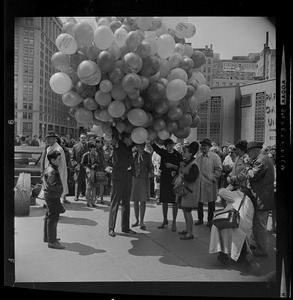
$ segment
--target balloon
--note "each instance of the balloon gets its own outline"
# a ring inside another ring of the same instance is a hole
[[[62,29],[62,33],[66,33],[72,36],[74,35],[73,30],[74,27],[76,23],[71,22],[67,22],[63,24]]]
[[[157,52],[158,55],[163,58],[168,58],[173,52],[175,48],[175,43],[174,39],[171,35],[167,34],[162,34],[157,40],[158,49]]]
[[[144,105],[144,99],[140,96],[134,99],[131,99],[131,105],[136,108],[142,108]]]
[[[189,98],[194,95],[195,89],[192,85],[187,85],[187,92],[185,97],[188,98]]]
[[[126,74],[122,81],[122,88],[123,88],[125,92],[129,93],[137,89],[139,89],[141,84],[141,80],[140,76],[134,73],[129,73],[127,74]]]
[[[103,52],[102,50],[98,56],[97,62],[100,68],[103,72],[110,72],[114,69],[116,60],[113,54],[112,55],[109,51],[103,50]]]
[[[108,105],[111,101],[112,100],[111,97],[110,93],[107,93],[100,90],[98,90],[95,95],[95,101],[101,106],[108,106]]]
[[[148,95],[150,100],[157,100],[165,98],[166,92],[166,88],[163,84],[155,82],[153,83],[151,83],[148,88]]]
[[[93,124],[99,127],[101,127],[103,123],[101,120],[97,120],[95,117],[93,120]]]
[[[84,107],[90,110],[96,110],[98,108],[98,104],[96,103],[95,99],[89,97],[85,99],[83,103]]]
[[[57,52],[52,55],[51,60],[53,66],[60,71],[62,71],[70,69],[71,65],[70,63],[70,59],[68,55],[61,52]]]
[[[156,102],[154,109],[158,114],[162,115],[166,113],[169,109],[169,105],[168,105],[167,101],[161,101],[157,103]]]
[[[81,23],[76,23],[74,27],[73,26],[73,31],[74,37],[76,41],[79,45],[88,46],[90,46],[93,41],[94,31],[92,27],[89,23],[85,22],[79,22]]]
[[[167,77],[167,78],[169,81],[170,82],[175,79],[180,79],[184,81],[186,83],[188,78],[187,74],[183,69],[179,68],[175,68],[173,69],[172,69],[168,76]]]
[[[175,121],[180,120],[183,114],[182,109],[180,107],[176,106],[171,106],[173,107],[170,107],[167,114],[169,119],[173,121]]]
[[[196,69],[200,68],[202,66],[206,63],[206,57],[204,53],[200,51],[196,50],[195,50],[191,56],[191,58],[194,62],[194,64],[193,68]]]
[[[166,123],[166,128],[170,134],[174,133],[178,128],[178,125],[176,121],[168,120]]]
[[[166,122],[163,120],[165,119],[159,118],[155,120],[154,119],[153,126],[153,127],[157,132],[162,130],[166,128]]]
[[[109,27],[104,25],[100,25],[94,32],[94,42],[98,49],[99,48],[100,50],[104,50],[111,46],[114,40],[114,35],[112,31]]]
[[[190,114],[186,112],[184,112],[182,116],[178,121],[177,124],[178,122],[178,127],[181,128],[189,127],[190,126],[192,122],[192,118]]]
[[[70,77],[65,73],[61,72],[56,72],[58,73],[53,74],[50,79],[50,86],[53,91],[58,94],[60,94],[62,95],[66,93],[70,90],[72,86],[72,82]]]
[[[139,77],[141,78],[141,83],[140,90],[142,90],[146,89],[149,85],[149,79],[145,76],[144,76]]]
[[[113,33],[115,33],[115,31],[121,27],[122,23],[118,20],[114,20],[110,23],[110,27]]]
[[[114,56],[116,61],[121,57],[121,50],[114,42],[107,50]]]
[[[111,91],[113,86],[112,82],[109,80],[105,79],[101,81],[99,86],[101,91],[107,93]]]
[[[176,37],[181,38],[190,38],[194,36],[196,32],[196,29],[194,25],[190,23],[182,22],[181,22],[176,25],[175,32]]]
[[[193,128],[199,127],[197,126],[200,124],[200,120],[201,121],[199,116],[197,114],[193,119],[191,125],[188,127]]]
[[[110,93],[111,93],[112,98],[116,100],[120,100],[120,101],[124,99],[127,95],[127,93],[123,90],[122,86],[122,82],[121,81],[117,81],[113,86],[113,87]]]
[[[139,17],[136,19],[136,23],[138,27],[142,30],[147,31],[145,30],[149,30],[149,29],[152,25],[153,21],[153,17]]]
[[[65,54],[72,54],[76,52],[77,48],[77,44],[73,36],[70,35],[66,33],[62,33],[64,34],[60,34],[56,39],[55,43],[59,51],[60,51]]]
[[[136,31],[130,31],[126,36],[125,43],[129,51],[133,51],[137,48],[140,43],[140,36],[138,32]]]
[[[103,17],[104,18],[102,18],[97,21],[97,25],[100,26],[104,25],[105,26],[110,27],[110,23],[108,19]]]
[[[186,17],[164,17],[163,20],[164,24],[168,27],[172,29],[175,29],[176,25],[180,22],[185,22],[189,19]]]
[[[171,68],[170,65],[169,61],[167,59],[163,58],[159,58],[160,67],[159,72],[160,70],[160,76],[161,78],[165,78],[169,73]]]
[[[107,121],[105,121],[102,125],[102,129],[104,133],[108,135],[112,135],[113,131],[112,133],[112,126],[111,122]]]
[[[187,44],[184,44],[184,50],[183,57],[184,55],[190,57],[191,57],[193,53],[193,49],[191,45]]]
[[[100,136],[104,136],[103,135],[102,127],[101,126],[93,125],[92,130],[96,135],[102,137]],[[97,119],[96,121],[98,121]],[[95,123],[95,120],[94,121]]]
[[[198,105],[199,105],[199,101],[195,95],[191,96],[189,99],[188,97],[188,102],[191,109],[193,110],[197,109]]]
[[[136,126],[144,126],[148,120],[148,117],[146,113],[143,109],[137,108],[133,108],[135,109],[131,109],[127,114],[127,117],[130,123]]]
[[[146,58],[146,57],[150,56],[151,52],[151,46],[150,42],[146,40],[142,40],[136,49],[136,53],[142,58]]]
[[[185,82],[181,79],[175,79],[168,83],[166,91],[166,95],[169,101],[176,101],[182,99],[186,94],[187,90],[187,86]]]
[[[121,28],[125,29],[127,33],[131,31],[130,26],[126,24],[124,24],[119,28]]]
[[[176,43],[175,45],[174,54],[175,52],[181,54],[182,56],[185,50],[184,45],[180,43]]]
[[[109,78],[111,81],[111,82],[115,84],[116,82],[120,81],[124,78],[125,74],[124,72],[121,68],[117,68],[117,66],[113,71],[109,73]]]
[[[115,118],[118,118],[122,116],[125,112],[125,104],[124,106],[123,102],[115,100],[110,103],[108,107],[108,111],[111,116]]]
[[[64,71],[64,73],[66,73],[71,78],[73,86],[74,85],[76,85],[80,80],[77,74],[76,69],[72,68],[71,68],[68,70]]]
[[[78,65],[77,73],[81,81],[88,85],[96,85],[100,82],[101,78],[101,71],[98,65],[94,62],[90,60],[86,60],[82,62],[81,62],[79,66]]]
[[[184,139],[188,137],[191,131],[190,127],[186,127],[184,128],[179,128],[173,133],[176,137],[180,139]]]
[[[157,82],[163,84],[166,88],[169,82],[167,78],[160,78],[160,80],[159,78]]]
[[[199,101],[199,103],[205,102],[206,100],[210,99],[211,95],[211,91],[210,89],[207,85],[201,84],[197,89],[194,94],[194,95]]]
[[[114,33],[114,41],[116,45],[120,48],[124,46],[125,46],[126,42],[126,37],[128,33],[124,28],[121,27],[117,29]]]
[[[87,47],[86,46],[85,53],[88,58],[88,59],[93,60],[97,59],[98,56],[101,51],[101,50],[96,47],[96,46],[92,44]]]
[[[70,91],[62,95],[62,102],[67,106],[73,107],[83,102],[85,100],[79,94],[73,91]]]
[[[168,59],[170,66],[171,69],[176,68],[180,66],[181,62],[183,59],[181,54],[177,52],[175,52],[170,55]]]
[[[95,86],[91,86],[87,85],[84,83],[80,81],[76,84],[75,88],[77,93],[81,95],[80,96],[84,98],[89,97],[94,97],[94,96],[96,92],[96,88]]]
[[[193,73],[191,78],[189,79],[193,80],[192,79],[197,81],[199,85],[203,84],[206,85],[206,80],[204,76],[201,72],[193,70],[192,73]]]
[[[130,53],[125,54],[122,60],[123,64],[122,66],[122,70],[126,73],[137,73],[141,70],[143,63],[143,62],[141,58],[138,54],[132,52],[128,52]]]
[[[180,66],[178,66],[187,72],[191,70],[192,70],[193,66],[194,66],[194,62],[193,61],[190,57],[184,56],[180,63]]]
[[[141,144],[145,143],[148,137],[148,132],[145,128],[141,127],[136,127],[138,128],[134,128],[131,134],[131,138],[133,141],[133,142],[137,144]]]
[[[169,138],[170,136],[170,134],[166,128],[162,130],[157,132],[158,137],[162,140],[165,140]]]
[[[129,99],[131,100],[136,99],[140,96],[140,90],[136,89],[133,90],[127,93]]]
[[[112,117],[109,113],[107,109],[104,109],[100,110],[96,110],[94,113],[95,118],[104,122],[105,122],[109,121]]]
[[[77,68],[81,62],[86,60],[88,59],[86,55],[81,51],[78,51],[74,53],[75,54],[70,55],[70,62],[72,67]]]
[[[154,129],[153,127],[148,127],[147,129],[148,133],[148,137],[147,139],[151,141],[154,141],[157,137],[157,133]]]
[[[84,124],[91,122],[93,119],[93,112],[90,110],[86,108],[79,108],[75,113],[75,118],[77,121],[78,122]]]
[[[150,44],[151,48],[150,56],[152,56],[156,54],[158,49],[158,46],[155,38],[153,37],[148,37],[150,38],[145,38],[145,42],[146,41]]]
[[[157,57],[153,56],[151,56],[144,58],[142,61],[142,66],[140,72],[143,75],[147,77],[149,77],[155,75],[160,69],[160,63]]]
[[[126,128],[126,124],[122,121],[121,121],[117,123],[116,126],[117,129],[119,133],[120,133],[124,132]]]

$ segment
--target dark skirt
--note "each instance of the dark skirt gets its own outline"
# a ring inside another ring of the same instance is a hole
[[[165,174],[161,174],[160,183],[160,197],[159,201],[162,203],[175,203],[175,195],[173,191],[173,187],[172,180],[173,182],[173,177],[167,177],[163,175]]]

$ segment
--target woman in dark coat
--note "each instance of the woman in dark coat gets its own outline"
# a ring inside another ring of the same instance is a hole
[[[159,229],[164,228],[168,225],[168,220],[167,216],[168,212],[168,203],[172,203],[173,205],[172,209],[173,213],[172,231],[176,231],[176,221],[178,210],[178,205],[175,201],[175,195],[173,191],[173,187],[172,183],[175,176],[178,174],[180,163],[183,159],[180,153],[174,149],[174,143],[172,139],[167,139],[164,143],[166,149],[162,149],[155,144],[152,145],[155,152],[161,156],[161,161],[160,168],[161,172],[160,193],[160,202],[162,202],[163,220],[162,224],[158,227]]]

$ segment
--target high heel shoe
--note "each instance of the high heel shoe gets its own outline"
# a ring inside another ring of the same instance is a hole
[[[172,229],[170,229],[174,232],[177,230],[176,225],[176,224],[174,221],[172,224]]]
[[[164,228],[168,225],[168,221],[164,221],[159,227],[158,225],[158,229],[163,229]]]

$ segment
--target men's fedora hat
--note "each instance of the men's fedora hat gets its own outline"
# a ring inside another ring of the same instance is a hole
[[[48,132],[47,136],[45,137],[48,138],[53,137],[58,138],[58,135],[55,134],[55,132]]]
[[[207,145],[211,147],[212,147],[212,144],[210,139],[206,138],[204,139],[199,143],[202,145]]]
[[[263,145],[263,142],[251,141],[253,142],[249,142],[247,146],[246,152],[249,152],[247,151],[251,150],[255,148],[259,148],[262,149]]]
[[[237,148],[241,149],[242,151],[246,151],[248,143],[246,140],[238,140],[235,146]]]

